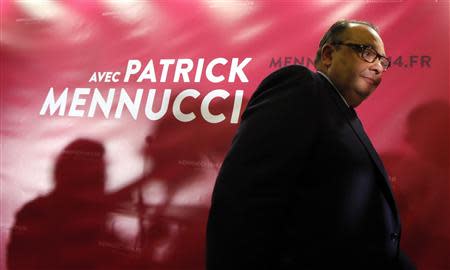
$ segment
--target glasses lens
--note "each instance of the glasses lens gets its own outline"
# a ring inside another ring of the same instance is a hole
[[[369,47],[368,47],[366,48],[365,48],[362,54],[363,58],[367,61],[371,63],[373,63],[376,59],[378,55],[376,51]],[[385,71],[390,65],[390,62],[386,57],[380,56],[380,63],[382,66]]]
[[[366,48],[365,48],[362,54],[363,58],[367,61],[369,62],[373,62],[376,58],[377,57],[377,53],[372,49],[368,47]]]

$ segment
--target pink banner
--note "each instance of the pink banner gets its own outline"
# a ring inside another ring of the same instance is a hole
[[[224,1],[207,0],[187,1],[21,1],[1,0],[1,269],[18,269],[22,265],[40,266],[51,260],[56,265],[71,265],[76,268],[116,269],[204,269],[205,230],[212,189],[221,163],[228,149],[248,100],[262,79],[277,69],[290,64],[301,64],[313,69],[313,61],[321,37],[336,20],[344,18],[370,21],[379,27],[386,51],[394,65],[385,73],[381,86],[357,110],[367,132],[383,160],[391,179],[403,224],[402,247],[420,269],[450,269],[449,89],[449,1],[428,0],[416,1]]]

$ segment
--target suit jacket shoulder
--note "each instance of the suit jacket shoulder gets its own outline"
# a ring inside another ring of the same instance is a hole
[[[319,93],[317,87],[317,78],[315,77],[313,72],[306,67],[299,65],[290,65],[275,71],[267,76],[259,85],[251,97],[245,111],[242,115],[241,120],[245,120],[245,118],[263,105],[266,107],[268,102],[277,107],[282,108],[286,112],[292,110],[296,110],[299,114],[302,111],[309,111],[315,107],[316,107],[318,113],[319,99]]]

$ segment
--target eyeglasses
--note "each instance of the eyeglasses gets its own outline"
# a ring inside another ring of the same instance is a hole
[[[381,66],[383,67],[383,71],[386,71],[391,65],[391,63],[389,59],[379,54],[370,46],[361,44],[345,43],[335,42],[337,43],[332,43],[332,45],[343,45],[351,47],[351,48],[359,53],[361,58],[367,62],[372,63],[377,59],[381,60],[380,61]]]

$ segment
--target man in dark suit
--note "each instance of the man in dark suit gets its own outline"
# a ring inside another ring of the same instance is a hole
[[[289,66],[276,71],[263,80],[251,98],[242,116],[239,128],[220,170],[214,189],[207,230],[207,270],[232,269],[415,269],[399,248],[401,232],[399,215],[383,164],[365,132],[353,108],[357,106],[374,91],[381,81],[382,73],[391,65],[385,54],[383,42],[375,26],[367,22],[342,20],[335,23],[321,40],[315,63],[318,72],[314,73],[302,66]]]

